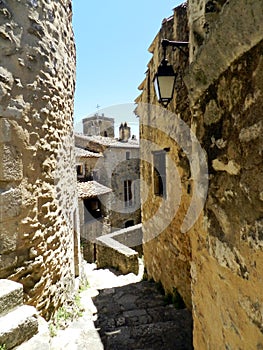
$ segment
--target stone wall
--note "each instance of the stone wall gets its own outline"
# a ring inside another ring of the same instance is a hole
[[[138,252],[141,257],[142,255],[142,243],[143,239],[142,230],[142,225],[141,223],[136,225],[116,231],[113,234],[115,240],[124,245],[133,249]]]
[[[226,0],[192,0],[188,2],[189,28],[190,26],[189,36],[189,40],[191,43],[189,53],[189,58],[191,63],[198,54],[199,49],[207,38],[213,29],[214,25],[216,25],[217,20],[222,9],[225,3],[229,2]]]
[[[98,244],[96,250],[97,248],[97,268],[107,268],[112,267],[117,270],[124,274],[133,273],[137,275],[139,272],[139,267],[138,252],[134,250],[124,246],[120,249],[114,244],[110,245]]]
[[[53,1],[41,0],[1,1],[0,12],[0,62],[0,237],[0,277],[23,283],[26,303],[35,305],[47,319],[68,296],[74,287],[74,278],[78,273],[79,255],[78,220],[76,196],[76,181],[72,115],[75,73],[75,49],[71,23],[71,1],[67,0]]]
[[[85,118],[82,120],[83,124],[83,133],[86,135],[98,135],[115,138],[114,137],[114,118],[105,117],[104,114],[100,115],[99,114],[95,114],[95,115],[91,117]]]
[[[86,222],[85,219],[85,213],[87,210],[84,203],[84,199],[79,198],[78,202],[80,225],[80,236],[83,253],[84,258],[87,262],[92,263],[96,261],[96,238],[108,233],[112,231],[111,230],[109,219],[109,210],[110,206],[109,199],[109,194],[99,195],[98,198],[101,204],[101,218],[95,218]]]
[[[104,155],[95,163],[96,177],[96,181],[114,190],[110,196],[111,210],[109,215],[111,225],[113,230],[121,228],[125,228],[127,221],[133,220],[134,224],[135,225],[141,222],[140,195],[140,152],[138,143],[130,142],[119,142],[113,139],[112,144],[110,138],[103,140],[89,139],[80,134],[75,134],[75,142],[76,146],[87,149],[93,152],[100,152]],[[125,207],[124,198],[124,181],[129,179],[132,183],[132,205]]]
[[[106,171],[101,173],[101,182],[112,189],[113,191],[111,195],[111,206],[110,219],[112,228],[115,230],[119,228],[125,228],[126,222],[132,220],[134,225],[141,223],[140,194],[140,173],[139,148],[131,149],[127,148],[112,148],[111,151],[106,153],[104,165]],[[131,181],[131,188],[132,194],[131,205],[125,206],[124,181],[127,180]],[[126,161],[126,152],[130,153],[130,159]],[[103,178],[103,174],[108,174],[107,178]]]
[[[198,138],[207,155],[209,171],[209,190],[204,212],[204,218],[199,230],[191,237],[192,249],[192,289],[194,325],[194,344],[196,349],[243,349],[259,349],[263,347],[262,321],[263,317],[262,279],[263,269],[262,234],[263,230],[262,213],[263,170],[262,151],[263,140],[262,135],[263,82],[262,78],[263,18],[263,2],[235,1],[227,2],[214,18],[214,25],[204,42],[200,47],[185,79],[190,93],[190,100],[192,111],[192,125],[195,125]]]
[[[82,175],[78,175],[78,181],[87,181],[96,180],[96,172],[94,174],[94,170],[96,171],[96,164],[98,160],[98,157],[92,157],[88,158],[82,157],[76,157],[76,164],[75,169],[79,165],[83,166],[82,167],[82,171],[83,171]]]
[[[188,306],[192,308],[194,324],[194,349],[263,349],[262,322],[263,318],[262,277],[263,256],[262,247],[262,202],[263,198],[262,175],[262,94],[263,2],[249,0],[213,1],[188,0],[188,18],[184,17],[185,28],[189,27],[189,40],[190,66],[179,61],[181,57],[171,54],[168,59],[175,69],[180,66],[175,95],[166,112],[151,113],[152,109],[148,107],[148,112],[140,115],[140,127],[141,139],[151,140],[152,144],[141,142],[142,155],[164,148],[168,149],[170,158],[167,164],[167,179],[172,179],[171,164],[175,164],[180,180],[173,187],[167,188],[167,199],[172,196],[176,197],[176,189],[182,187],[180,204],[174,221],[157,237],[147,241],[154,230],[147,221],[157,213],[158,203],[151,194],[153,185],[152,164],[145,162],[141,163],[141,176],[150,190],[142,209],[145,262],[149,276],[161,281],[166,290],[176,287]],[[196,136],[206,155],[209,178],[208,194],[202,211],[194,225],[182,235],[180,224],[195,190],[200,184],[195,183],[194,176],[199,170],[186,152],[161,131],[166,124],[171,131],[179,128],[176,118],[169,117],[169,111],[181,118]],[[161,29],[150,48],[153,56],[148,66],[147,77],[140,87],[143,93],[137,98],[139,114],[141,102],[157,104],[152,82],[153,76],[160,62],[161,52],[159,44],[161,38],[165,36],[174,40],[185,40],[179,33],[171,30],[172,26],[171,19],[164,21]],[[173,29],[177,22],[180,7],[175,10]],[[160,214],[158,223],[164,224],[164,216]]]
[[[139,274],[139,254],[141,253],[142,231],[142,226],[143,225],[139,224],[134,226],[120,230],[116,231],[105,236],[101,236],[97,241],[97,266],[100,268],[109,267],[113,267],[120,271],[124,274],[130,273]]]
[[[187,29],[187,7],[183,5],[175,9],[174,16],[164,21],[161,29],[148,50],[154,55],[148,65],[148,74],[141,87],[142,95],[137,99],[138,105],[137,112],[140,118],[141,174],[142,184],[141,188],[143,233],[144,243],[143,247],[145,267],[149,277],[162,284],[166,291],[172,293],[174,288],[178,290],[187,305],[191,309],[191,291],[190,268],[191,255],[189,235],[179,231],[186,213],[190,199],[189,188],[191,181],[189,174],[189,165],[186,157],[180,149],[180,145],[176,141],[176,115],[172,113],[167,113],[165,109],[156,106],[157,102],[152,81],[163,56],[161,45],[161,39],[166,38],[170,40],[176,40],[187,41],[188,36]],[[190,113],[186,88],[182,80],[182,75],[187,64],[187,56],[182,52],[167,48],[167,57],[170,63],[174,61],[178,76],[176,83],[177,92],[169,107],[177,112],[185,122],[190,123]],[[166,198],[155,195],[153,177],[153,152],[167,149],[166,162]],[[183,183],[179,184],[174,164],[178,170]],[[184,205],[178,208],[180,197]],[[171,216],[171,212],[177,215]]]

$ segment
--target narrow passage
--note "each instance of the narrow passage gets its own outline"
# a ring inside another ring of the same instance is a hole
[[[86,273],[90,285],[89,292],[92,295],[94,324],[99,334],[104,349],[109,350],[127,350],[131,349],[142,350],[188,350],[193,349],[192,344],[192,320],[191,313],[186,309],[176,309],[173,304],[168,304],[166,299],[160,291],[159,285],[151,281],[146,281],[142,280],[142,272],[137,277],[133,274],[123,275],[118,275],[116,271],[107,269],[103,269],[97,270],[95,264],[87,264]]]
[[[143,272],[143,265],[140,266],[140,272],[137,276],[133,274],[122,275],[111,269],[96,269],[96,265],[84,263],[83,267],[88,283],[88,287],[80,292],[80,302],[84,310],[82,316],[73,321],[67,328],[58,330],[56,336],[51,337],[45,321],[41,326],[37,335],[16,348],[16,350],[131,350],[192,350],[192,320],[191,313],[186,309],[176,309],[173,304],[168,304],[166,299],[160,291],[160,286],[154,282],[142,280]]]

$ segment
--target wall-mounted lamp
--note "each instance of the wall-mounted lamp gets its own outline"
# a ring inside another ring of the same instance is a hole
[[[153,80],[157,97],[159,102],[165,107],[169,104],[173,97],[174,86],[177,74],[174,71],[172,65],[170,65],[166,57],[166,52],[167,46],[171,46],[174,48],[178,48],[186,54],[181,48],[188,46],[189,42],[170,41],[164,38],[161,43],[163,48],[164,57],[155,75]]]

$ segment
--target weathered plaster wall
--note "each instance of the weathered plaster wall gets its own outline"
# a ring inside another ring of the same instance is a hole
[[[142,207],[142,218],[144,243],[143,248],[145,266],[149,277],[161,282],[167,292],[172,292],[175,287],[183,298],[188,307],[191,308],[191,291],[190,268],[191,255],[189,235],[181,232],[180,228],[186,214],[191,197],[189,190],[191,183],[188,161],[177,142],[179,137],[183,140],[187,135],[178,135],[177,128],[176,116],[180,116],[187,124],[190,120],[190,111],[188,105],[188,98],[185,86],[182,79],[182,75],[187,64],[187,56],[182,52],[168,48],[167,53],[168,60],[175,63],[174,68],[178,73],[176,84],[176,94],[168,109],[177,113],[169,113],[164,109],[159,107],[152,82],[160,62],[163,58],[163,52],[161,48],[161,39],[166,38],[170,40],[188,41],[187,20],[187,7],[183,5],[175,9],[174,16],[164,21],[161,29],[149,49],[154,55],[148,65],[148,74],[141,87],[142,95],[137,99],[138,105],[137,112],[140,118],[141,170],[142,185],[141,189]],[[167,194],[166,198],[159,197],[154,194],[153,175],[153,151],[162,150],[168,148],[166,159],[166,174]],[[170,220],[170,212],[174,214]],[[178,170],[179,178],[177,176],[176,169]],[[180,199],[182,204],[179,209]],[[152,109],[151,105],[157,106]],[[157,220],[152,220],[153,216]]]
[[[71,1],[67,0],[54,1],[42,0],[1,1],[0,15],[0,166],[0,278],[8,278],[23,283],[26,303],[35,305],[47,319],[55,308],[59,306],[72,290],[74,278],[78,273],[78,253],[79,249],[77,204],[75,183],[76,181],[72,117],[75,74],[75,49],[71,24]]]
[[[262,326],[263,314],[262,281],[263,269],[262,234],[263,230],[262,219],[262,187],[262,154],[263,146],[262,129],[263,85],[262,81],[263,15],[263,6],[262,2],[242,1],[232,1],[225,4],[214,23],[214,28],[201,46],[185,80],[189,90],[192,109],[192,124],[196,129],[197,136],[207,154],[209,170],[209,188],[207,200],[204,210],[204,220],[197,234],[191,236],[192,250],[192,285],[194,328],[194,344],[196,349],[259,349],[263,347],[263,337]],[[198,79],[196,72],[203,70],[203,80]],[[210,66],[209,61],[215,64]]]
[[[188,14],[190,31],[189,32],[189,40],[191,43],[189,53],[189,58],[191,63],[198,54],[200,48],[204,42],[210,34],[216,22],[223,7],[226,2],[226,7],[230,2],[226,0],[192,0],[188,2]]]
[[[209,184],[207,197],[202,213],[193,227],[183,236],[180,232],[180,217],[156,238],[144,244],[145,261],[149,275],[162,282],[167,290],[173,286],[177,287],[186,302],[192,303],[194,326],[194,349],[263,349],[263,314],[262,281],[263,269],[262,234],[263,230],[262,217],[263,208],[262,165],[262,133],[263,81],[262,77],[263,21],[263,2],[248,0],[215,1],[189,0],[188,10],[190,66],[181,64],[182,70],[179,74],[179,83],[182,77],[185,86],[183,90],[176,87],[176,93],[168,108],[182,118],[196,135],[206,155],[209,173]],[[154,127],[166,122],[171,130],[176,127],[175,119],[162,119],[162,113],[155,114],[146,113],[141,116],[141,137],[152,141],[160,147],[170,147],[169,154],[177,168],[180,176],[183,195],[177,217],[183,208],[187,209],[195,183],[190,182],[193,176],[187,168],[187,161],[183,163],[182,151]],[[142,93],[136,102],[156,103],[152,82],[153,74],[160,62],[160,56],[155,50],[155,44],[158,48],[159,37],[171,35],[173,40],[184,40],[178,33],[172,32],[169,22],[164,22],[161,30],[151,47],[153,54],[146,79],[140,86]],[[158,204],[151,195],[142,208],[143,233],[150,236],[154,229],[147,231],[147,221],[156,211]],[[142,178],[151,190],[153,185],[152,168],[149,164],[142,162],[141,169]],[[153,151],[154,147],[141,143],[142,155]],[[186,258],[181,267],[175,254],[175,246],[179,255],[183,253]],[[169,56],[168,60],[178,67],[178,56]],[[176,186],[168,189],[167,198],[175,195]],[[167,177],[171,178],[170,162],[167,166]],[[189,194],[186,185],[191,185]],[[187,270],[187,278],[183,277]],[[163,222],[162,215],[159,223]]]
[[[198,20],[191,15],[201,6],[205,8],[206,0],[202,0],[198,1],[190,0],[189,5],[190,53],[195,47],[195,59],[190,57],[191,66],[188,74],[183,78],[188,87],[189,94],[195,101],[209,87],[218,76],[228,69],[231,64],[261,41],[263,25],[262,20],[262,2],[250,0],[246,1],[233,0],[229,1],[222,0],[221,3],[225,6],[217,6],[219,10],[214,15],[212,25],[207,18],[207,13],[198,16]],[[197,45],[193,37],[195,32],[196,27],[198,22],[202,22],[202,28],[209,28],[206,35],[203,34],[203,38]],[[213,1],[215,4],[221,1]]]

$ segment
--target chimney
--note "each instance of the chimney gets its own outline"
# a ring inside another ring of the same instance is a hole
[[[129,126],[128,126],[126,122],[123,125],[122,122],[119,128],[119,140],[122,141],[127,142],[131,135],[131,130]]]

